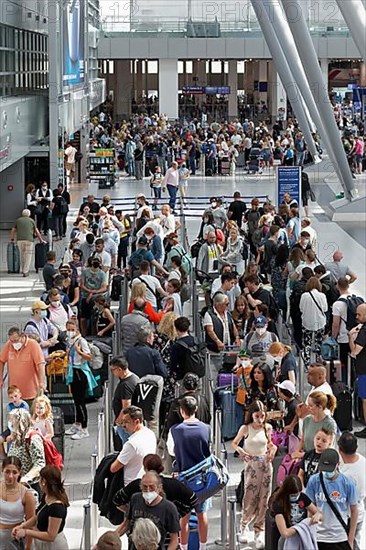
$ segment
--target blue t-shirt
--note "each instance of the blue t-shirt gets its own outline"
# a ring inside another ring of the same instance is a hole
[[[210,427],[202,422],[200,421],[193,421],[191,422],[183,422],[172,427],[171,432],[174,442],[174,450],[176,461],[176,471],[180,472],[185,471],[201,462],[211,454],[209,445],[210,439]]]
[[[328,504],[324,495],[319,476],[319,474],[315,474],[310,477],[305,491],[307,495],[323,514],[322,522],[318,524],[317,531],[317,541],[330,543],[347,541],[348,537],[346,532]],[[339,473],[335,480],[328,480],[324,475],[324,480],[325,486],[331,500],[338,509],[342,518],[346,524],[350,515],[350,506],[358,504],[358,498],[356,486],[354,481],[343,474]]]

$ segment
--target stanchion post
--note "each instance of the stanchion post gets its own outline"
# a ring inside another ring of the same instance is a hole
[[[104,425],[104,414],[105,413],[101,412],[98,415],[98,436],[97,443],[98,465],[99,463],[105,455],[105,446]]]
[[[236,550],[237,546],[236,531],[236,498],[232,496],[228,498],[229,507],[228,526],[228,530],[229,550]]]
[[[90,528],[91,545],[96,544],[98,536],[98,509],[97,505],[91,501],[90,505],[91,507],[90,513],[91,519],[91,530]],[[94,480],[96,472],[97,466],[97,454],[93,453],[91,456],[91,471],[92,481]]]
[[[90,501],[88,501],[88,502],[84,504],[84,530],[83,537],[84,547],[83,545],[84,550],[90,550],[91,546],[91,508]]]
[[[104,385],[104,401],[105,405],[104,410],[104,425],[105,447],[105,453],[108,454],[111,450],[111,412],[110,405],[111,401],[110,390],[109,382],[107,380]]]
[[[216,544],[224,547],[225,548],[227,544],[227,536],[228,530],[227,532],[228,527],[227,523],[228,507],[227,494],[227,490],[226,485],[221,493],[220,498],[220,540],[215,541]],[[220,452],[222,461],[227,467],[227,452],[225,448],[226,447],[222,447]],[[231,548],[230,546],[230,550],[234,550]]]
[[[221,409],[217,409],[215,412],[214,425],[214,444],[215,454],[219,457],[221,450],[222,435],[221,428],[222,417],[222,413]]]
[[[116,331],[113,331],[112,334],[112,353],[113,355],[117,355],[119,354],[117,340],[117,335]]]
[[[0,420],[1,432],[3,432],[4,428],[4,387],[3,385],[0,389]]]
[[[299,358],[298,378],[299,390],[299,394],[302,396],[304,396],[304,374],[305,376],[304,368],[304,364],[302,356],[300,351]]]

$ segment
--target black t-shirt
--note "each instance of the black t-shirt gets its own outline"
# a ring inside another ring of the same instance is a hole
[[[290,525],[286,525],[288,528],[299,523],[303,520],[307,518],[307,508],[312,502],[306,494],[301,492],[299,498],[295,503],[290,503],[291,511],[290,515],[291,517],[291,521]],[[273,514],[275,515],[279,514],[283,514],[283,508],[282,504],[277,500],[273,505]]]
[[[163,489],[167,500],[174,503],[177,508],[180,517],[182,517],[189,513],[197,503],[197,497],[193,491],[184,484],[176,479],[168,477],[160,476],[161,477]],[[136,479],[118,491],[114,497],[113,501],[116,506],[126,505],[130,502],[133,495],[137,493],[141,493],[140,484],[142,479]]]
[[[236,222],[239,228],[241,227],[242,223],[243,216],[247,209],[245,202],[244,202],[240,200],[234,200],[229,206],[228,210],[231,214],[230,219],[231,220]]]
[[[293,399],[293,400],[285,403],[285,415],[283,421],[285,426],[288,426],[292,422],[296,415],[296,407],[300,404],[300,400],[296,398]],[[293,434],[297,436],[298,434],[298,424],[296,424]]]
[[[196,416],[200,421],[210,425],[211,420],[211,416],[209,406],[206,397],[205,397],[197,392],[189,391],[180,396],[172,401],[167,418],[165,423],[165,427],[166,431],[169,431],[171,427],[183,421],[182,417],[180,416],[179,409],[179,403],[182,398],[186,396],[193,396],[197,401],[198,408],[197,409]]]
[[[291,371],[295,371],[293,372],[297,373],[297,363],[295,358],[291,352],[289,352],[283,359],[281,363],[279,375],[278,374],[277,381],[280,383],[284,381],[289,379],[288,374]]]
[[[116,418],[118,417],[121,411],[122,407],[122,400],[131,400],[135,389],[139,381],[139,377],[136,374],[132,373],[126,378],[121,379],[117,386],[115,390],[112,403],[112,407]]]
[[[303,457],[300,464],[300,469],[304,470],[304,484],[306,488],[308,482],[310,477],[318,472],[318,466],[319,460],[321,455],[313,449],[306,452]]]
[[[255,300],[259,300],[264,304],[265,304],[269,307],[271,303],[271,300],[269,291],[263,288],[258,288],[258,290],[251,294],[252,298]],[[249,305],[250,309],[254,310],[250,304]]]
[[[50,517],[57,518],[62,520],[59,528],[58,533],[62,532],[64,528],[67,514],[67,508],[64,504],[57,502],[53,503],[49,505],[46,504],[44,498],[43,498],[37,509],[37,529],[40,531],[45,532],[48,530],[49,520]]]
[[[90,203],[87,201],[81,204],[80,208],[79,212],[83,212],[84,207],[87,206],[90,208],[90,212],[93,214],[98,214],[98,213],[100,209],[100,205],[96,202]]]
[[[147,505],[144,500],[141,493],[137,493],[132,496],[127,516],[129,523],[130,532],[132,533],[135,521],[140,518],[149,518],[156,526],[161,534],[161,540],[158,549],[163,550],[165,541],[169,533],[179,533],[180,529],[179,518],[178,512],[176,506],[171,502],[164,498],[157,505],[151,506]],[[135,549],[134,545],[130,543],[129,548],[130,550]]]
[[[363,347],[363,348],[360,352],[356,357],[355,363],[356,371],[358,375],[366,375],[366,324],[365,322],[359,332],[355,341],[356,344]]]
[[[47,290],[49,290],[54,287],[54,275],[58,272],[55,268],[54,264],[46,263],[43,269],[43,278],[45,283],[46,289]]]

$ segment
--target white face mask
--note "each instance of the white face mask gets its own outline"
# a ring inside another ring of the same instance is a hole
[[[22,342],[15,342],[17,343],[12,343],[13,348],[17,351],[19,351],[22,347],[23,346]]]
[[[67,331],[67,337],[70,339],[74,338],[75,334],[75,332],[73,331]]]
[[[247,367],[250,366],[251,363],[249,359],[241,359],[241,364],[243,367]]]
[[[274,361],[279,363],[281,362],[282,358],[281,356],[273,356]]]
[[[308,240],[310,239],[307,239],[303,240],[303,242],[304,246],[308,246],[310,241]]]
[[[257,328],[255,329],[257,334],[260,336],[264,335],[266,331],[266,329],[264,328]]]
[[[216,208],[217,204],[216,202],[212,202],[211,204],[212,208]]]
[[[142,492],[142,496],[145,501],[148,505],[152,505],[150,504],[160,495],[155,491],[151,491],[153,492]]]
[[[53,307],[59,307],[60,305],[60,300],[56,301],[52,301],[51,303]]]

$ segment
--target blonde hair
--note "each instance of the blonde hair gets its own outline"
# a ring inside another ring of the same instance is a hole
[[[27,433],[31,427],[31,415],[27,410],[23,409],[16,409],[11,412],[9,416],[12,426],[12,430],[16,437],[16,442],[20,443],[25,437]]]
[[[337,400],[335,396],[331,394],[328,395],[321,391],[314,391],[309,395],[309,399],[311,399],[316,406],[321,407],[323,410],[328,408],[332,415],[337,405]]]
[[[169,312],[164,315],[159,324],[157,330],[157,332],[168,337],[170,341],[174,341],[176,339],[177,335],[175,327],[174,322],[177,318],[177,315],[173,312]]]
[[[42,403],[44,404],[45,411],[41,418],[43,420],[52,420],[53,417],[52,412],[52,406],[50,401],[47,396],[43,395],[36,397],[33,401],[31,409],[31,412],[32,420],[36,420],[37,418],[36,408],[37,404]]]
[[[270,354],[275,355],[276,355],[281,352],[289,352],[293,349],[291,347],[280,342],[274,342],[270,347],[268,351],[269,351]]]
[[[133,285],[131,289],[131,293],[130,300],[132,302],[138,298],[143,298],[146,302],[146,292],[147,288],[145,284],[146,283],[141,282]]]

